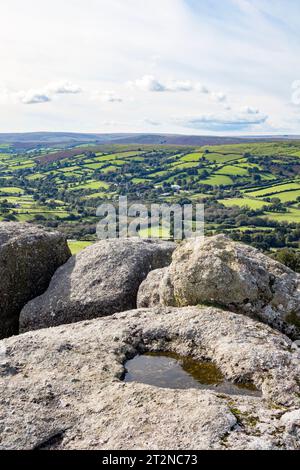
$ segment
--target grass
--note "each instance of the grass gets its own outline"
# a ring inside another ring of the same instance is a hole
[[[268,205],[269,203],[260,200],[248,198],[230,198],[232,199],[227,199],[219,200],[219,202],[227,207],[235,206],[242,207],[247,207],[255,210],[262,209],[262,207]]]
[[[245,232],[249,231],[258,233],[261,232],[271,232],[275,229],[272,227],[266,227],[248,226],[238,226],[240,227],[235,227],[231,229],[222,229],[222,231],[234,231]]]
[[[36,149],[32,152],[16,153],[0,150],[0,202],[7,201],[7,205],[0,213],[0,217],[5,217],[6,209],[16,214],[18,220],[32,220],[36,214],[63,219],[63,230],[66,224],[70,226],[92,224],[93,220],[84,217],[80,220],[67,220],[70,213],[80,206],[87,210],[86,214],[92,214],[97,199],[116,198],[119,193],[126,194],[134,200],[142,198],[156,202],[175,202],[185,198],[197,201],[206,198],[219,198],[219,202],[228,207],[246,207],[252,210],[260,210],[267,205],[263,198],[279,198],[283,204],[292,203],[287,212],[278,213],[266,211],[263,217],[280,222],[299,222],[299,210],[295,202],[300,195],[300,178],[293,175],[291,171],[300,156],[300,142],[292,141],[211,146],[207,147],[148,145],[121,145],[109,144],[86,151],[80,150],[81,154],[70,155],[59,162],[48,163],[47,165],[36,165],[37,155],[46,155],[58,149]],[[249,169],[256,169],[262,180],[254,183]],[[49,209],[49,199],[60,199],[59,208]],[[45,198],[46,202],[36,202],[31,195],[36,194]],[[179,184],[182,188],[180,192],[175,194],[171,184]],[[203,185],[207,185],[207,195],[203,191]],[[226,213],[238,213],[227,209]],[[233,230],[245,230],[234,226]],[[209,175],[206,179],[203,175],[204,172]],[[205,149],[209,149],[209,153],[205,153]],[[250,213],[250,220],[254,215]]]
[[[186,196],[191,200],[194,201],[196,201],[200,199],[212,197],[212,195],[210,194],[200,193],[196,193],[194,194]]]
[[[214,173],[219,174],[227,175],[232,176],[230,175],[238,176],[249,176],[248,170],[246,168],[230,165],[225,165],[225,166],[219,169]]]
[[[30,215],[33,219],[35,215],[41,215],[45,217],[46,218],[53,217],[61,219],[67,218],[70,214],[69,212],[61,210],[50,210],[32,209],[24,210],[24,208],[21,210],[16,212],[21,215],[23,214]]]
[[[102,199],[106,197],[106,193],[102,192],[95,192],[97,193],[93,193],[83,197],[82,200],[97,199]]]
[[[105,173],[115,172],[118,168],[118,167],[112,165],[107,167],[106,167],[102,169],[102,172]]]
[[[167,177],[169,174],[169,170],[164,170],[160,171],[149,174],[149,178],[153,179]],[[134,178],[137,179],[139,178]]]
[[[125,151],[123,152],[115,153],[102,157],[104,158],[108,157],[110,160],[117,159],[121,159],[138,156],[139,155],[145,152],[141,151]]]
[[[297,223],[299,224],[300,222],[300,209],[294,208],[293,207],[288,209],[290,210],[286,213],[268,212],[264,212],[267,217],[267,218],[278,222]]]
[[[22,195],[24,192],[24,190],[18,187],[0,187],[0,194],[17,194]]]
[[[90,169],[94,169],[92,170],[103,168],[101,167],[105,166],[106,162],[101,162],[103,163],[99,163],[87,164],[86,167]]]
[[[82,251],[85,248],[93,244],[93,242],[89,241],[70,240],[68,240],[68,245],[73,256],[74,255],[75,255]]]
[[[299,190],[276,193],[276,195],[272,196],[278,198],[282,203],[289,202],[296,202],[298,197],[299,199],[300,197],[300,188]]]
[[[163,227],[152,227],[150,228],[146,228],[139,231],[139,236],[142,238],[158,238],[169,239],[170,237],[170,231],[167,229]]]
[[[26,163],[18,165],[13,165],[9,167],[11,171],[12,170],[15,171],[31,168],[35,166],[35,163],[31,162],[33,163]]]
[[[34,201],[33,200],[32,196],[28,195],[24,196],[2,196],[4,195],[0,196],[0,202],[2,202],[5,200],[12,204],[22,204],[20,205],[27,204],[33,204]]]
[[[260,174],[262,181],[270,181],[278,179],[272,174],[264,173],[260,173]]]
[[[203,156],[203,152],[199,153],[191,153],[183,156],[179,159],[185,162],[199,162],[199,161]]]
[[[103,189],[107,189],[109,188],[109,184],[105,182],[101,181],[97,181],[91,180],[84,183],[74,186],[73,186],[68,189],[72,191],[83,190],[87,190],[92,189],[90,190]]]
[[[292,190],[299,190],[300,188],[300,184],[295,182],[290,182],[292,183],[285,183],[267,187],[267,188],[260,189],[256,191],[246,191],[247,195],[255,197],[259,197],[272,196],[277,197],[276,194],[279,193]]]
[[[222,163],[229,162],[233,160],[238,160],[242,158],[244,156],[237,154],[226,154],[214,153],[210,153],[208,154],[204,154],[204,156],[208,161]]]
[[[65,172],[63,173],[64,177],[62,181],[65,181],[67,179],[79,177],[81,174],[80,172],[76,172],[68,171],[70,172]]]
[[[59,171],[66,173],[68,172],[72,172],[78,170],[80,170],[80,167],[78,166],[71,166],[69,167],[65,167],[60,169]]]
[[[259,156],[263,156],[270,155],[274,157],[279,156],[286,156],[294,154],[300,152],[299,143],[293,141],[291,142],[285,141],[287,142],[264,142],[244,144],[229,144],[206,147],[203,148],[211,151],[215,151],[227,153],[233,152],[242,153],[240,154],[248,153],[252,155]]]
[[[114,165],[119,166],[125,165],[128,164],[128,161],[122,160],[114,160],[113,163]]]
[[[234,182],[232,180],[229,176],[223,175],[214,175],[206,179],[202,179],[200,183],[212,186],[219,186],[223,185],[225,186],[230,185]]]
[[[189,162],[181,163],[176,162],[172,163],[172,170],[182,169],[186,169],[191,168],[198,167],[199,163],[198,162],[194,162],[190,161]]]
[[[31,175],[30,175],[26,177],[27,180],[32,181],[44,178],[45,176],[45,175],[40,173],[36,173]]]

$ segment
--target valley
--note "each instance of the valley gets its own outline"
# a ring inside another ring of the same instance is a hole
[[[90,143],[57,145],[36,143],[22,147],[9,142],[0,144],[0,220],[37,223],[52,228],[58,228],[67,235],[72,251],[77,252],[96,239],[95,228],[97,222],[96,209],[102,201],[116,201],[120,195],[127,195],[130,201],[181,203],[202,201],[205,205],[207,234],[226,233],[236,240],[243,241],[263,250],[273,250],[288,247],[298,250],[300,234],[300,140],[274,140],[197,146],[191,145]]]

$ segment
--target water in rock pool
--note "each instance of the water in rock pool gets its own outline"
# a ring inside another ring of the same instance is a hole
[[[211,362],[199,362],[190,357],[186,357],[171,353],[147,353],[143,355],[137,356],[125,363],[126,371],[124,382],[139,382],[164,388],[183,389],[193,388],[214,390],[222,393],[234,395],[243,395],[260,396],[261,392],[251,383],[243,384],[235,384],[225,379],[219,369]]]

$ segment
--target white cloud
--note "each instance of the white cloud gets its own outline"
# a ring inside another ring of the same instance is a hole
[[[161,123],[160,132],[187,132],[185,127],[179,128],[170,121],[170,116],[219,115],[220,111],[257,118],[258,113],[241,111],[242,107],[259,108],[270,117],[267,124],[250,124],[264,134],[271,122],[275,131],[289,127],[291,132],[299,133],[299,108],[291,104],[291,83],[300,78],[299,46],[300,36],[300,0],[229,0],[225,3],[218,0],[158,0],[151,2],[136,0],[90,0],[88,9],[80,0],[44,0],[41,5],[40,0],[10,0],[1,2],[0,43],[6,45],[0,49],[1,76],[0,89],[10,90],[1,94],[0,131],[48,129],[55,131],[62,128],[70,130],[97,132],[103,120],[118,122],[115,130],[142,132],[150,127],[144,120],[145,115]],[[96,101],[90,98],[94,90],[114,90],[116,95],[103,97],[112,105],[99,106],[100,94]],[[40,103],[40,106],[19,106],[16,113],[16,94],[17,90],[24,90],[17,103]],[[130,93],[125,85],[129,80],[133,80]],[[216,96],[217,92],[227,94],[227,99]],[[122,106],[117,105],[116,97],[124,100]],[[51,105],[41,104],[51,100]],[[229,128],[225,124],[222,133]],[[67,85],[65,79],[73,82]]]
[[[14,93],[9,93],[14,101],[15,98],[23,104],[37,104],[46,103],[52,101],[56,95],[69,94],[76,94],[81,93],[82,89],[77,85],[73,83],[66,81],[61,81],[48,84],[44,87],[40,89],[30,89],[26,91],[21,91]]]
[[[209,88],[208,88],[204,85],[200,83],[196,83],[194,88],[197,92],[205,94],[209,94],[210,92]]]
[[[245,112],[247,114],[259,114],[259,110],[257,108],[249,107],[251,106],[247,106],[243,108],[242,107],[242,112]]]
[[[241,131],[248,130],[254,126],[263,124],[268,120],[268,116],[258,112],[251,116],[249,113],[229,113],[210,114],[205,114],[196,116],[192,116],[182,119],[180,118],[176,119],[177,124],[187,128],[200,129],[198,130],[223,131]]]
[[[194,82],[190,80],[174,80],[164,81],[158,79],[152,75],[144,75],[141,79],[137,79],[128,83],[131,88],[146,92],[195,92],[206,95],[210,95],[213,100],[217,102],[222,103],[226,101],[227,97],[225,93],[221,92],[216,92],[212,91],[206,86],[199,82]]]
[[[173,80],[164,82],[151,75],[144,75],[141,79],[137,79],[128,83],[131,88],[135,88],[141,91],[152,92],[189,92],[195,90],[195,85],[189,80]]]
[[[172,81],[166,84],[166,91],[181,92],[187,92],[192,91],[194,90],[194,86],[192,82],[188,80],[184,81]]]
[[[19,100],[21,103],[26,104],[37,104],[49,102],[51,101],[51,98],[47,92],[35,90],[29,90],[25,92],[25,91],[17,93],[15,95]]]
[[[8,102],[9,102],[10,98],[10,94],[8,90],[4,88],[2,89],[0,89],[0,103],[4,104]]]
[[[104,91],[103,93],[99,93],[99,92],[95,94],[95,98],[99,97],[100,100],[104,102],[113,103],[119,103],[123,102],[123,99],[117,95],[116,94],[114,91]]]
[[[146,75],[141,78],[142,79],[137,79],[128,83],[131,88],[135,88],[138,89],[142,91],[157,92],[162,92],[167,91],[166,86],[155,78],[154,76],[150,75]]]
[[[65,81],[60,81],[62,82],[57,82],[51,83],[45,88],[52,94],[77,94],[82,92],[82,91],[81,87],[71,82]]]
[[[150,125],[153,126],[159,126],[162,124],[158,121],[153,119],[147,118],[145,119],[144,120],[145,123]]]
[[[212,92],[211,95],[213,100],[215,100],[217,102],[224,103],[227,99],[227,97],[225,93],[221,92]]]

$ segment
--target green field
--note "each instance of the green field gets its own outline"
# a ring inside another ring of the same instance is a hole
[[[300,189],[296,190],[289,191],[276,193],[276,195],[271,196],[273,197],[279,198],[282,203],[289,202],[296,202],[299,197],[300,199]]]
[[[214,153],[210,153],[208,154],[204,154],[205,159],[206,159],[209,161],[219,163],[223,163],[232,161],[236,160],[240,160],[243,156],[242,154],[230,154]]]
[[[181,163],[176,162],[170,165],[176,170],[181,169],[183,169],[194,168],[199,166],[199,164],[198,162],[188,161],[187,162]]]
[[[296,190],[300,190],[300,183],[295,182],[291,182],[291,183],[276,185],[268,187],[264,189],[260,189],[252,192],[250,191],[246,191],[249,196],[257,197],[261,197],[272,196],[277,197],[277,193],[282,193],[286,191]]]
[[[129,201],[146,203],[205,202],[207,222],[207,231],[232,233],[236,231],[245,235],[251,231],[255,245],[264,248],[261,233],[267,234],[277,226],[276,236],[284,232],[284,239],[279,241],[296,247],[298,234],[296,225],[300,223],[300,179],[299,175],[300,155],[300,141],[286,142],[278,141],[205,146],[161,145],[91,145],[78,148],[67,147],[59,150],[63,158],[50,159],[58,153],[58,148],[36,148],[21,151],[10,145],[1,147],[0,156],[0,219],[35,222],[63,231],[69,240],[82,240],[82,245],[74,241],[70,242],[74,251],[88,244],[87,240],[95,238],[95,228],[97,223],[96,208],[102,201],[115,203],[120,195],[127,195]],[[148,236],[148,231],[142,231],[141,236]],[[160,235],[155,228],[153,236]],[[288,236],[294,230],[296,235]],[[168,237],[164,231],[161,236]]]
[[[169,239],[170,237],[170,232],[167,228],[163,227],[159,226],[161,227],[152,227],[147,229],[143,229],[139,231],[139,236],[142,238],[156,238]]]
[[[96,193],[89,194],[83,197],[82,196],[82,200],[86,200],[98,198],[96,199],[104,199],[106,197],[106,193],[102,192],[94,192]]]
[[[279,222],[297,223],[300,224],[300,209],[298,209],[291,207],[293,208],[289,208],[288,212],[284,213],[280,213],[268,212],[265,213],[266,217],[272,220]]]
[[[219,186],[223,185],[226,186],[231,185],[233,181],[232,180],[230,177],[222,174],[216,174],[206,179],[202,179],[201,181],[203,185],[204,184],[212,186]]]
[[[203,153],[202,152],[200,153],[194,153],[186,154],[179,159],[185,162],[199,162],[199,160],[203,157]]]
[[[249,173],[247,169],[242,167],[230,165],[225,165],[227,166],[222,167],[215,172],[216,174],[220,174],[232,176],[249,176]]]
[[[246,198],[232,198],[230,199],[219,200],[220,203],[228,207],[234,206],[243,207],[247,207],[253,209],[262,209],[262,207],[267,205],[270,203],[254,199]]]
[[[21,188],[12,186],[10,187],[1,186],[0,189],[0,195],[7,194],[18,194],[20,195],[24,193],[24,190]]]
[[[68,240],[68,245],[71,251],[72,255],[75,255],[82,251],[85,248],[91,245],[94,242],[84,241],[72,240]]]
[[[72,191],[85,190],[93,190],[103,188],[103,189],[107,189],[109,188],[109,184],[105,182],[99,181],[86,181],[86,183],[70,187],[71,192]]]

